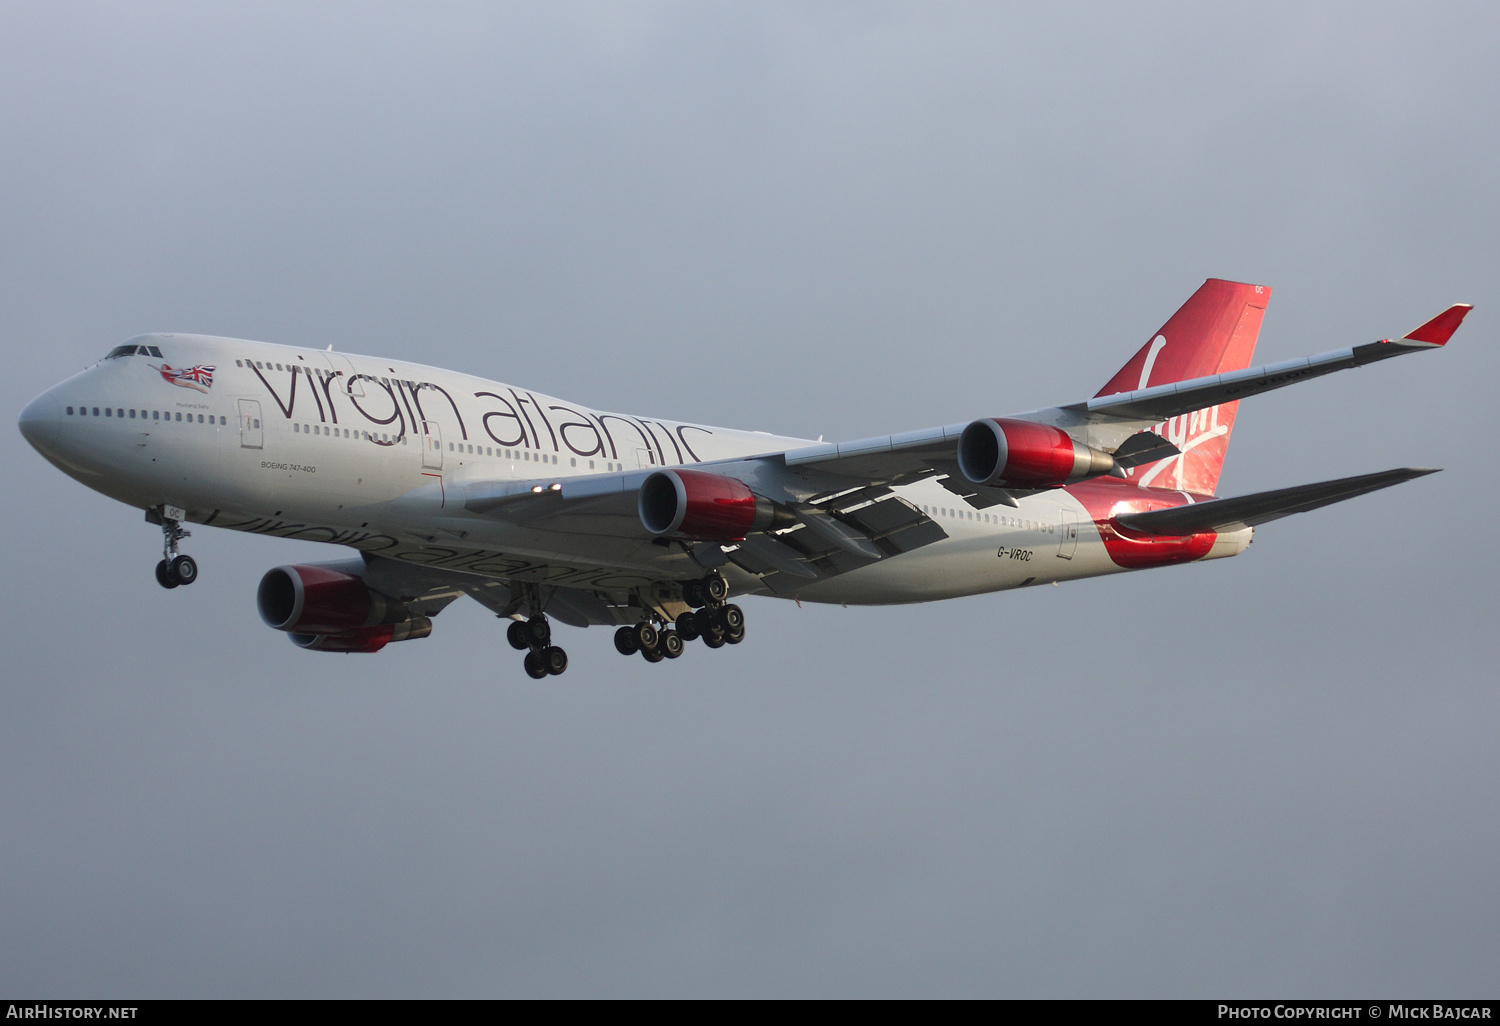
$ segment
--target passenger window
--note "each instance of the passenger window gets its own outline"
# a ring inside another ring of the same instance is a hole
[[[129,412],[129,418],[134,419],[136,415],[136,411],[132,408]]]
[[[175,414],[175,420],[179,423],[182,419],[182,414],[179,412]]]
[[[106,407],[105,414],[107,417],[112,415],[112,409]]]
[[[74,409],[71,405],[66,408],[66,413],[70,416],[74,414]]]

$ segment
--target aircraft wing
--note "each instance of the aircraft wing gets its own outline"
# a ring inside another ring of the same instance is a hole
[[[1077,414],[1100,415],[1137,421],[1157,421],[1269,391],[1304,380],[1414,352],[1443,347],[1472,308],[1470,304],[1455,304],[1400,339],[1388,339],[1269,365],[1102,396],[1061,408]]]
[[[781,453],[742,459],[696,464],[687,469],[736,477],[776,502],[780,511],[775,526],[733,542],[677,542],[703,568],[731,563],[761,578],[770,590],[783,592],[947,538],[947,533],[918,507],[893,493],[887,481],[821,472],[809,478],[789,469]],[[679,468],[667,468],[534,481],[474,482],[465,489],[466,510],[542,531],[579,533],[650,540],[638,511],[640,485],[653,473]],[[910,480],[924,475],[922,467],[913,467]]]
[[[968,422],[890,435],[809,446],[679,468],[733,477],[778,504],[779,523],[736,542],[677,543],[705,568],[731,562],[760,577],[772,590],[784,591],[946,538],[946,532],[922,510],[894,493],[893,488],[930,478],[973,508],[1016,504],[1017,489],[973,485],[958,471],[957,446]],[[1014,415],[1014,419],[1049,423],[1084,443],[1112,453],[1119,469],[1157,461],[1179,453],[1173,444],[1143,428],[1166,418],[1235,400],[1328,373],[1445,345],[1471,308],[1458,303],[1404,336],[1302,359],[1100,397],[1072,405]],[[640,488],[650,475],[675,468],[651,468],[618,473],[520,481],[480,481],[465,487],[466,510],[539,530],[650,540],[638,512]],[[1178,534],[1251,525],[1393,484],[1424,472],[1404,470],[1121,518],[1123,525],[1146,532]]]
[[[1065,406],[1011,415],[1015,419],[1054,424],[1078,440],[1113,453],[1122,468],[1176,456],[1176,447],[1142,428],[1167,418],[1200,410],[1334,372],[1445,345],[1473,307],[1457,303],[1399,339],[1389,339],[1289,361],[1100,397]],[[933,477],[954,494],[980,508],[1002,503],[1013,505],[1014,490],[973,486],[959,474],[955,450],[968,421],[939,427],[837,443],[822,443],[766,457],[778,459],[790,470],[837,476],[853,482],[890,486]]]
[[[1157,510],[1117,516],[1114,521],[1129,530],[1151,535],[1178,536],[1207,532],[1231,531],[1255,526],[1358,496],[1436,472],[1427,468],[1399,468],[1370,474]]]

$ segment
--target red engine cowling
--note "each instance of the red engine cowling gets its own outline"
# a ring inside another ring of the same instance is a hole
[[[647,477],[639,492],[638,509],[641,522],[651,534],[699,540],[726,541],[742,539],[749,533],[767,529],[775,520],[775,507],[768,499],[754,494],[745,483],[737,479],[701,471],[671,469],[656,472]]]
[[[1111,455],[1075,441],[1067,433],[1050,425],[1010,419],[984,419],[968,424],[960,438],[957,455],[960,471],[970,483],[978,485],[1036,488],[1055,487],[1108,473],[1116,466]]]
[[[431,619],[426,617],[415,617],[396,624],[375,625],[337,634],[313,634],[293,633],[289,635],[294,644],[307,650],[347,653],[370,653],[377,652],[390,642],[429,637],[431,630]]]
[[[303,635],[339,634],[379,625],[388,625],[408,619],[404,605],[369,588],[360,577],[336,567],[313,565],[286,565],[268,571],[260,583],[256,603],[263,620],[272,628]]]

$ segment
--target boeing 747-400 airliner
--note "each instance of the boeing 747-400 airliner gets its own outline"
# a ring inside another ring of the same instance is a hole
[[[303,648],[329,652],[374,652],[393,642],[427,637],[440,610],[465,594],[509,621],[508,638],[535,679],[564,672],[569,662],[550,625],[614,625],[617,650],[653,661],[678,658],[694,639],[713,649],[744,640],[745,616],[732,597],[752,594],[853,605],[930,601],[1240,554],[1258,525],[1431,473],[1410,467],[1225,499],[1214,495],[1240,399],[1316,376],[1446,344],[1470,308],[1456,304],[1404,336],[1270,365],[1249,367],[1271,290],[1210,278],[1093,397],[1073,404],[842,443],[826,443],[589,409],[513,386],[402,361],[199,335],[153,334],[131,339],[25,406],[19,428],[36,451],[77,481],[140,510],[164,532],[156,579],[166,589],[195,582],[198,564],[179,549],[189,523],[349,546],[347,561],[275,567],[259,583],[262,619]]]

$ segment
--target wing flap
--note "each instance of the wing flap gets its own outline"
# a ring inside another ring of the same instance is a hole
[[[1149,535],[1182,536],[1206,532],[1221,532],[1252,527],[1297,513],[1304,512],[1398,484],[1437,471],[1426,468],[1399,468],[1381,472],[1158,510],[1117,516],[1115,522],[1126,529]]]

